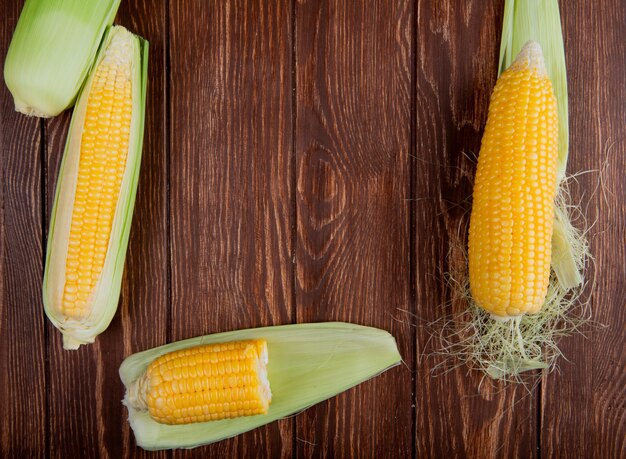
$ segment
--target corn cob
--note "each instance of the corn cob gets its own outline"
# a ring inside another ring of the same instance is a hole
[[[145,72],[147,44],[122,27],[112,27],[105,38],[105,43],[92,73],[81,95],[73,116],[57,187],[49,234],[43,293],[46,312],[52,321],[64,334],[64,347],[75,349],[81,344],[91,342],[110,322],[117,306],[124,260],[136,190],[143,132],[143,113],[145,102]]]
[[[513,64],[499,78],[491,98],[488,119],[480,151],[474,189],[469,238],[469,272],[471,293],[477,304],[492,315],[505,318],[539,311],[545,299],[550,275],[551,245],[554,214],[554,202],[557,186],[558,130],[557,104],[539,44],[531,41],[526,44]]]
[[[72,105],[91,68],[99,46],[107,28],[113,21],[121,0],[27,0],[18,21],[7,55],[4,68],[5,81],[14,98],[16,110],[28,115],[47,117],[55,116]]]
[[[222,440],[294,414],[363,382],[400,363],[401,359],[394,338],[386,331],[345,323],[314,323],[258,328],[203,336],[173,343],[135,354],[127,358],[120,367],[120,376],[126,388],[124,403],[128,409],[129,419],[137,444],[147,450],[157,450],[175,448],[190,448]],[[256,395],[248,403],[257,406],[246,413],[245,402],[242,409],[225,386],[236,386],[243,380],[244,388]],[[226,395],[222,402],[207,405],[206,399]],[[215,369],[227,377],[214,376]]]
[[[261,414],[267,413],[271,399],[271,394],[266,367],[268,360],[267,344],[265,340],[248,340],[244,341],[199,346],[172,352],[159,357],[150,364],[144,375],[131,386],[129,400],[137,409],[147,411],[156,422],[167,424],[185,424]]]
[[[468,309],[445,323],[443,333],[450,336],[442,350],[443,354],[456,355],[491,378],[512,382],[532,380],[540,373],[528,374],[532,370],[552,369],[560,354],[556,338],[579,329],[586,320],[586,308],[575,308],[584,289],[584,269],[591,256],[584,231],[573,226],[571,215],[583,215],[579,207],[570,203],[566,178],[569,140],[567,74],[558,0],[505,0],[499,62],[499,76],[489,108],[488,120],[479,155],[469,233],[469,293],[466,289],[466,270],[451,259],[452,270],[449,277],[460,298],[468,298]]]

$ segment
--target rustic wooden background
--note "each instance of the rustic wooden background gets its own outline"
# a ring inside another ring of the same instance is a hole
[[[591,297],[595,320],[605,325],[561,342],[566,359],[533,390],[481,383],[481,377],[462,368],[434,378],[429,372],[441,361],[429,357],[429,332],[423,325],[441,316],[450,295],[443,279],[448,249],[465,212],[490,94],[495,78],[504,0],[300,0],[209,1],[123,0],[117,21],[150,40],[149,96],[142,171],[120,305],[111,327],[93,344],[75,352],[62,351],[60,335],[44,317],[40,290],[51,201],[70,113],[45,122],[15,114],[9,92],[0,84],[0,453],[4,457],[354,457],[599,457],[626,458],[626,338],[626,204],[626,4],[621,0],[561,1],[570,82],[571,174],[585,171],[574,191],[588,206],[597,281]],[[387,329],[396,336],[406,364],[297,416],[192,452],[147,453],[136,447],[126,419],[118,368],[125,355],[171,341],[213,332],[264,325],[341,319]],[[23,0],[1,0],[0,5],[0,57],[3,61]]]

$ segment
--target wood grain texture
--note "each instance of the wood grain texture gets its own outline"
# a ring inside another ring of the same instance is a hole
[[[467,243],[467,225],[475,166],[487,113],[490,94],[496,80],[503,1],[460,1],[418,2],[416,81],[416,131],[414,213],[416,260],[415,284],[417,307],[417,347],[420,354],[428,355],[441,348],[442,343],[430,335],[438,332],[440,325],[428,326],[434,321],[464,310],[467,302],[455,301],[444,275],[455,268],[448,263],[449,251],[454,260],[463,259],[462,252]],[[508,387],[484,381],[481,374],[468,372],[466,367],[451,369],[457,361],[446,362],[439,358],[421,358],[416,377],[416,457],[534,457],[537,453],[535,398],[522,387]]]
[[[620,458],[626,456],[625,329],[626,263],[626,130],[624,70],[626,63],[626,6],[619,0],[561,2],[569,73],[571,129],[570,172],[593,171],[580,176],[573,192],[587,205],[597,279],[590,296],[595,319],[607,327],[589,327],[586,339],[579,336],[561,341],[567,359],[530,394],[523,389],[489,384],[462,368],[434,378],[430,372],[443,361],[425,357],[435,345],[426,324],[462,307],[445,284],[448,251],[463,246],[475,165],[496,70],[504,1],[400,0],[233,0],[223,1],[123,0],[116,21],[150,40],[149,89],[142,168],[118,314],[96,343],[77,352],[62,351],[59,332],[45,320],[41,298],[43,253],[52,197],[71,113],[43,122],[16,114],[7,88],[0,87],[0,457],[260,457],[366,458],[371,457],[587,457]],[[383,328],[395,335],[405,364],[301,414],[232,439],[190,451],[148,453],[137,447],[127,421],[118,367],[126,355],[164,343],[208,333],[263,325],[342,319]],[[0,58],[2,62],[24,0],[0,1]]]
[[[626,458],[626,360],[623,353],[626,348],[626,310],[625,306],[626,290],[626,127],[624,68],[626,61],[626,3],[616,0],[605,0],[597,2],[561,2],[567,60],[570,103],[570,150],[568,173],[573,174],[589,171],[578,178],[578,184],[573,185],[574,196],[586,208],[588,221],[594,224],[589,233],[592,251],[595,256],[595,286],[590,290],[593,318],[599,326],[586,328],[587,339],[575,335],[561,342],[561,348],[566,358],[560,360],[560,371],[545,377],[542,390],[541,437],[542,457],[579,457]]]
[[[328,320],[350,321],[389,330],[399,342],[402,355],[406,363],[359,387],[310,409],[296,418],[296,453],[302,457],[410,457],[412,450],[412,367],[413,360],[412,329],[394,320],[397,310],[410,308],[409,202],[410,182],[408,154],[410,146],[412,4],[407,1],[372,1],[367,2],[319,1],[298,1],[295,13],[296,107],[297,240],[296,261],[298,322],[314,322]]]
[[[0,457],[44,457],[46,450],[46,403],[45,326],[41,299],[42,263],[41,161],[41,126],[39,120],[25,117],[15,112],[12,96],[4,84],[0,88]],[[5,57],[21,6],[21,1],[6,1],[0,2],[0,59],[3,74]]]
[[[97,338],[95,344],[83,347],[77,352],[63,351],[59,332],[49,323],[50,390],[55,396],[50,398],[49,430],[53,433],[50,438],[50,457],[111,457],[144,456],[135,446],[128,423],[123,421],[128,414],[120,402],[123,397],[123,387],[118,375],[118,368],[126,355],[164,343],[167,338],[166,334],[168,311],[167,274],[168,267],[167,244],[166,162],[165,71],[166,14],[164,1],[124,2],[115,21],[150,41],[148,100],[141,173],[118,312],[108,329]],[[71,112],[46,123],[47,160],[47,221],[49,219],[59,166],[65,143]]]
[[[214,332],[292,322],[292,252],[291,227],[293,222],[291,170],[291,10],[288,2],[262,1],[205,2],[171,2],[171,134],[170,151],[172,307],[171,338],[177,340]],[[175,457],[290,457],[292,442],[292,421],[285,420],[195,452],[175,453]]]
[[[169,169],[168,158],[169,144],[167,114],[168,107],[167,94],[168,75],[166,69],[168,39],[167,34],[167,0],[123,1],[118,14],[118,21],[149,41],[149,71],[144,141],[141,170],[132,229],[128,249],[125,273],[116,327],[117,339],[123,338],[123,357],[165,343],[168,339],[169,313],[169,254],[168,175]],[[167,452],[149,453],[136,447],[131,429],[127,422],[119,422],[119,418],[111,417],[122,434],[120,445],[124,457],[136,457],[165,458],[171,456]],[[121,408],[121,419],[125,420],[127,415],[126,408]]]

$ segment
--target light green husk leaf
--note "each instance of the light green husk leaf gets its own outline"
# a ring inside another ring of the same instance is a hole
[[[6,84],[13,96],[16,110],[30,116],[53,117],[72,105],[90,70],[103,36],[107,28],[113,21],[121,0],[26,0],[7,53],[4,69],[4,76]]]
[[[103,269],[93,294],[93,311],[90,316],[80,321],[66,317],[59,311],[65,280],[65,266],[80,154],[80,146],[88,99],[94,72],[89,77],[79,97],[73,114],[57,183],[49,230],[42,292],[45,311],[49,319],[63,334],[64,349],[77,349],[80,345],[93,342],[96,336],[106,329],[114,316],[117,307],[137,188],[142,152],[147,79],[148,42],[119,26],[109,28],[103,39],[103,44],[96,60],[95,69],[104,56],[106,48],[116,34],[123,34],[133,41],[132,95],[133,103],[128,156],[112,227]]]
[[[547,70],[557,99],[559,127],[559,153],[557,165],[558,169],[557,176],[560,187],[565,178],[569,146],[569,130],[567,77],[564,48],[558,0],[506,0],[505,5],[499,64],[499,75],[508,68],[526,42],[532,40],[539,42],[542,49]],[[566,201],[558,201],[557,205],[553,232],[552,267],[556,272],[558,280],[565,289],[574,288],[583,282],[581,268],[576,261],[578,257],[574,250],[576,235],[578,234],[566,217],[568,211],[563,205]]]
[[[251,329],[208,335],[177,342],[132,355],[123,362],[120,368],[120,375],[126,389],[141,376],[152,361],[165,353],[200,345],[258,338],[266,339],[268,345],[269,363],[267,369],[272,392],[272,400],[268,414],[184,425],[170,425],[160,424],[153,420],[147,412],[136,410],[125,397],[124,402],[129,412],[129,420],[138,445],[145,449],[152,450],[179,448],[190,448],[211,443],[234,436],[271,422],[297,413],[319,402],[334,396],[399,364],[401,360],[394,338],[386,331],[347,323],[312,323]]]

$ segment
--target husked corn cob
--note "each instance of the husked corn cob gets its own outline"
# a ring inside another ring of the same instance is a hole
[[[132,108],[131,80],[132,62],[132,41],[122,34],[114,36],[96,71],[88,98],[85,122],[81,141],[79,166],[66,263],[65,286],[60,311],[70,318],[83,319],[91,313],[90,297],[103,269],[113,220],[125,168],[128,151]]]
[[[186,424],[267,413],[271,399],[271,394],[266,367],[268,360],[267,344],[264,339],[251,340],[201,346],[194,347],[165,354],[154,360],[148,367],[145,373],[129,391],[129,402],[139,409],[148,411],[151,417],[156,421],[163,424]]]
[[[143,136],[147,66],[147,42],[120,26],[114,26],[107,31],[92,70],[87,79],[75,106],[55,191],[55,199],[51,215],[43,284],[43,296],[45,311],[51,321],[63,334],[63,344],[65,349],[77,349],[80,345],[93,342],[96,336],[108,326],[117,308],[138,180]]]
[[[557,186],[558,126],[557,105],[551,82],[548,76],[539,43],[528,42],[510,67],[499,78],[491,98],[488,117],[480,151],[474,189],[469,238],[469,270],[471,294],[478,305],[495,316],[510,317],[538,311],[544,302],[549,282],[555,193]]]

